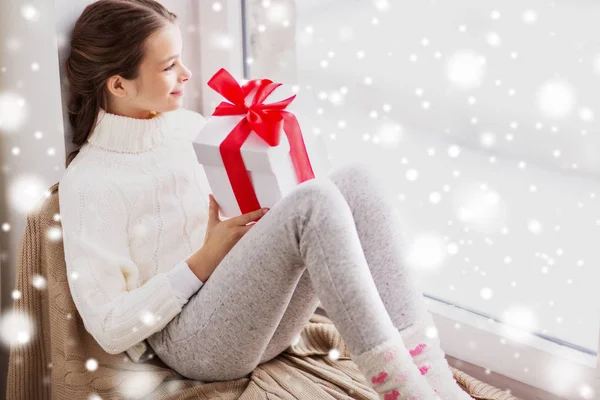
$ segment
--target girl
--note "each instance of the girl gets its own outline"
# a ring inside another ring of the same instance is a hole
[[[192,75],[182,61],[182,41],[175,15],[153,0],[100,0],[87,6],[74,26],[66,71],[70,91],[69,116],[78,150],[68,156],[66,170],[58,187],[69,288],[87,330],[104,350],[114,355],[125,351],[137,363],[149,346],[164,363],[185,377],[205,381],[229,380],[243,377],[284,351],[294,341],[320,302],[350,348],[352,359],[381,399],[469,399],[454,380],[436,336],[425,335],[427,327],[436,328],[402,260],[399,228],[377,182],[361,165],[345,166],[327,176],[300,184],[265,214],[262,209],[221,222],[216,201],[201,192],[199,178],[201,171],[191,143],[203,123],[203,116],[181,108],[186,83]]]

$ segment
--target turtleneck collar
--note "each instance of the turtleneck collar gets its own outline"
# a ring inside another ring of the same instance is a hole
[[[123,153],[139,153],[147,151],[161,144],[168,135],[169,131],[167,121],[167,114],[163,113],[159,113],[154,117],[150,119],[138,119],[109,113],[101,108],[98,115],[98,121],[92,133],[88,139],[89,143],[107,150]]]

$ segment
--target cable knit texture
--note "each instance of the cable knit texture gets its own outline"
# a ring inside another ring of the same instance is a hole
[[[202,285],[184,261],[202,246],[208,218],[208,193],[202,190],[201,176],[204,172],[196,157],[192,143],[206,121],[200,114],[183,109],[160,114],[150,119],[137,119],[111,114],[101,110],[95,127],[87,142],[62,176],[59,187],[59,196],[64,248],[70,291],[86,328],[105,351],[113,355],[125,351],[136,363],[149,348],[145,339],[163,328],[181,311],[184,304]]]

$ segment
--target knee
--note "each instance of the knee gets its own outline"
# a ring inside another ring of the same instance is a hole
[[[364,164],[357,162],[353,162],[342,166],[330,173],[329,178],[338,188],[343,195],[350,207],[354,208],[359,198],[363,201],[368,198],[372,199],[376,198],[380,200],[386,201],[391,194],[376,174],[368,167]]]
[[[336,207],[343,206],[345,202],[344,198],[338,187],[331,180],[320,178],[316,178],[305,182],[304,182],[297,186],[293,192],[292,196],[297,204],[303,204],[312,209],[316,206],[329,206]]]
[[[335,169],[329,174],[329,178],[340,187],[347,185],[354,186],[364,186],[374,181],[375,177],[369,168],[363,163],[357,161],[351,163],[345,164]]]

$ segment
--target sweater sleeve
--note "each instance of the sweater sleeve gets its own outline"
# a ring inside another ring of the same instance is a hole
[[[69,182],[65,185],[59,184],[59,204],[63,235],[63,241],[68,283],[73,300],[87,330],[107,353],[118,354],[127,350],[163,328],[182,310],[179,299],[166,273],[157,274],[138,287],[139,271],[130,254],[127,224],[128,217],[125,204],[114,185],[96,182],[74,185]]]
[[[203,282],[194,274],[186,262],[183,260],[177,264],[171,270],[167,272],[168,279],[170,280],[172,286],[175,290],[181,307],[187,303],[190,297],[194,294],[203,286]]]

